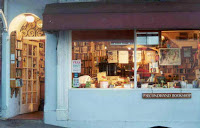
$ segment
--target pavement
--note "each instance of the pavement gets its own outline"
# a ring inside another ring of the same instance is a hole
[[[42,120],[13,120],[15,119],[9,120],[10,119],[6,120],[0,120],[0,128],[61,128],[63,127],[59,127],[45,124],[44,123]]]

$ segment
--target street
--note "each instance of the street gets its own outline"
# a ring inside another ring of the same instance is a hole
[[[50,125],[44,124],[42,120],[0,120],[0,128],[62,128],[60,127]]]

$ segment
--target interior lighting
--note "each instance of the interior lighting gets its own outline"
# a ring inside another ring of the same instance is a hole
[[[164,40],[166,38],[163,36],[161,36],[161,39]]]
[[[128,50],[131,50],[131,47],[128,47]]]
[[[25,15],[26,17],[26,21],[30,23],[34,22],[35,18],[31,15]]]

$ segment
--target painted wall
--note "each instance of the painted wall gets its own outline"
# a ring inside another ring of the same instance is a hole
[[[56,94],[57,87],[56,89],[57,79],[57,38],[56,34],[50,34],[46,33],[46,37],[45,54],[45,101],[44,112],[47,113],[52,111],[55,112],[56,108],[57,101],[56,98],[57,98]],[[47,119],[48,119],[48,115],[47,117],[45,113],[44,118]]]
[[[165,126],[175,128],[199,128],[200,124],[200,108],[199,110],[200,102],[199,98],[200,96],[200,90],[198,89],[185,90],[177,89],[172,90],[170,89],[156,89],[152,92],[159,93],[173,93],[188,92],[192,93],[192,99],[142,99],[142,93],[150,93],[153,91],[149,89],[138,90],[130,89],[131,90],[121,89],[70,89],[69,92],[69,121],[56,121],[55,114],[53,111],[46,114],[45,122],[49,124],[57,125],[74,128],[134,128],[148,128],[154,126]]]
[[[10,22],[11,22],[13,18],[22,13],[32,13],[36,15],[42,19],[42,15],[44,11],[45,5],[47,4],[54,3],[55,3],[59,0],[7,0],[8,2],[8,16],[7,14],[8,18],[8,24],[10,24]]]

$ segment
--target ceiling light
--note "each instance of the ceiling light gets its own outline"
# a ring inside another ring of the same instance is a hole
[[[34,18],[35,19],[32,15],[26,15],[26,21],[30,23],[34,22]]]

